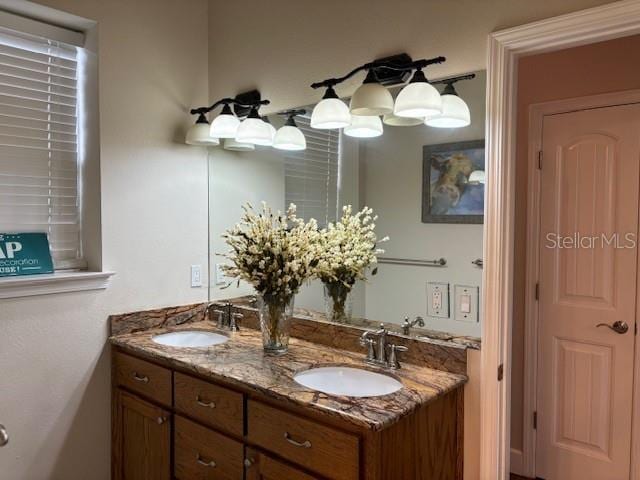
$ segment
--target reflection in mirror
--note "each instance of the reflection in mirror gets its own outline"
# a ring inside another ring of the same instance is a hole
[[[215,300],[255,294],[250,285],[234,283],[225,289],[229,281],[219,267],[227,261],[219,255],[229,249],[220,236],[238,222],[242,213],[242,205],[248,202],[258,207],[263,200],[275,210],[284,211],[289,203],[296,203],[298,215],[306,219],[315,218],[322,227],[339,218],[343,206],[352,205],[355,212],[368,205],[377,216],[376,231],[378,238],[389,236],[390,240],[383,244],[376,275],[367,272],[368,282],[357,282],[352,292],[353,323],[372,326],[381,322],[396,324],[398,331],[416,335],[429,335],[445,341],[454,336],[480,337],[480,304],[484,187],[485,75],[483,70],[473,79],[456,83],[455,89],[471,110],[471,124],[462,128],[437,128],[393,117],[385,118],[382,136],[359,138],[346,135],[344,130],[318,130],[310,127],[311,106],[305,106],[306,114],[294,118],[306,139],[306,151],[285,151],[257,146],[251,151],[239,151],[218,147],[210,150],[209,165],[210,211],[210,299]],[[321,282],[316,280],[301,289],[295,300],[296,309],[325,313],[325,297]],[[285,124],[287,117],[275,114],[268,118],[276,129]],[[391,88],[394,97],[400,88]]]

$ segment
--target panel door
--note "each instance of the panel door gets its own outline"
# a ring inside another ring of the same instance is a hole
[[[543,162],[541,175],[540,238],[540,294],[539,305],[536,475],[547,480],[629,480],[630,457],[634,335],[636,300],[639,165],[640,161],[640,105],[635,104],[579,111],[545,117],[543,124]],[[617,332],[609,328],[618,324]]]

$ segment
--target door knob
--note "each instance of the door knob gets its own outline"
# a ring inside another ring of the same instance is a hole
[[[628,324],[626,322],[622,321],[616,321],[611,325],[604,323],[597,324],[596,327],[606,327],[619,334],[624,334],[628,332],[629,328]]]
[[[2,447],[8,444],[9,440],[9,436],[4,425],[0,424],[0,447]]]

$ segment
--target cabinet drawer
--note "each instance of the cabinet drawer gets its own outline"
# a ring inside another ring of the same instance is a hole
[[[157,402],[170,407],[172,403],[172,372],[165,368],[131,356],[116,352],[114,356],[115,374],[115,380],[118,385],[123,386]]]
[[[358,437],[266,405],[251,399],[248,403],[248,433],[247,437],[250,442],[322,475],[337,480],[354,480],[358,478],[359,472],[359,441]]]
[[[184,413],[206,424],[220,429],[241,437],[243,433],[244,418],[243,409],[243,394],[176,372],[174,376],[175,406],[177,411]]]
[[[242,480],[244,472],[244,449],[242,444],[197,424],[176,414],[175,419],[174,444],[174,463],[175,477],[179,480],[207,480],[211,479]]]

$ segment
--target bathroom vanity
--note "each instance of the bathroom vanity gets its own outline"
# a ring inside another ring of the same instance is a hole
[[[112,318],[113,374],[113,478],[125,480],[148,479],[244,479],[285,480],[330,479],[340,480],[415,479],[462,479],[462,430],[464,373],[440,370],[421,364],[404,362],[398,371],[365,365],[365,349],[356,345],[351,351],[323,342],[292,338],[289,352],[281,356],[264,356],[259,331],[251,328],[253,322],[251,309],[236,308],[235,313],[243,312],[240,331],[222,331],[208,318],[206,307],[194,306],[195,315],[187,310],[172,314],[152,312]],[[402,389],[386,395],[361,398],[329,395],[303,386],[293,379],[297,373],[324,366],[339,366],[380,373],[402,383]],[[158,344],[154,338],[157,334],[178,330],[215,332],[229,338],[225,343],[205,348],[177,347]],[[344,343],[348,335],[339,335]]]

